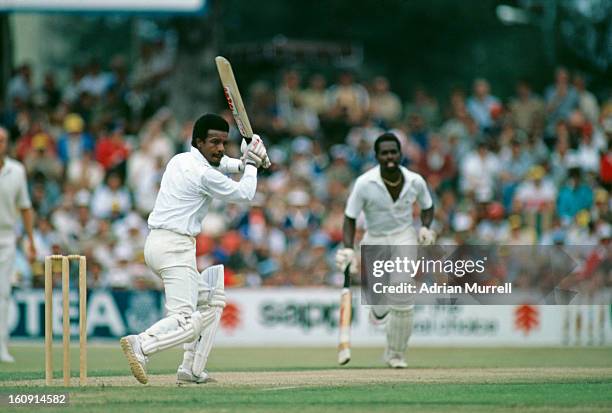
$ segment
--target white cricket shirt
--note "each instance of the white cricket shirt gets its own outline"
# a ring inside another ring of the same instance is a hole
[[[251,165],[247,165],[240,181],[234,181],[223,174],[224,171],[234,172],[238,160],[223,157],[220,168],[214,168],[197,149],[192,147],[191,151],[175,155],[169,162],[162,177],[160,189],[156,199],[154,208],[148,219],[148,226],[152,229],[165,229],[184,235],[195,236],[202,231],[202,222],[208,211],[209,206],[213,198],[229,202],[247,202],[252,200],[256,192],[257,180],[257,169]]]
[[[394,202],[380,175],[380,166],[376,166],[358,177],[349,196],[345,210],[345,215],[356,220],[362,210],[364,212],[367,231],[371,236],[384,236],[406,231],[412,224],[413,203],[417,201],[422,209],[432,208],[433,202],[425,181],[422,176],[400,165],[400,169],[404,177],[404,183],[398,199]]]
[[[5,156],[3,166],[0,170],[0,237],[15,237],[15,230],[19,214],[21,209],[32,208],[27,186],[27,177],[25,169],[23,165],[17,161]]]

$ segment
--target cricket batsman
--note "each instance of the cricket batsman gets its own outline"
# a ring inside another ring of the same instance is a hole
[[[237,203],[251,201],[255,195],[257,183],[257,169],[267,158],[266,149],[260,137],[256,134],[248,145],[243,141],[243,159],[236,159],[225,156],[225,145],[228,139],[229,124],[221,117],[214,114],[205,114],[196,121],[193,128],[191,151],[175,155],[167,164],[153,210],[148,219],[149,232],[144,249],[146,263],[164,282],[166,316],[142,333],[121,338],[120,343],[133,374],[140,383],[147,384],[146,364],[150,355],[184,343],[184,355],[182,364],[178,368],[177,377],[178,383],[204,383],[210,379],[205,367],[225,303],[223,264],[212,266],[198,274],[196,267],[196,246],[195,237],[200,233],[203,220],[213,199]],[[234,181],[223,173],[244,173],[239,181]]]
[[[347,201],[343,226],[343,248],[338,250],[335,259],[337,268],[342,272],[349,266],[352,273],[357,272],[354,244],[356,221],[362,211],[365,217],[366,229],[361,245],[419,245],[432,245],[435,241],[435,233],[430,228],[434,213],[433,202],[426,183],[422,176],[400,165],[401,156],[399,139],[393,133],[384,133],[376,139],[374,146],[375,154],[379,165],[366,172],[357,178]],[[383,358],[391,368],[406,368],[405,352],[412,329],[414,305],[379,305],[370,307],[370,318],[379,323],[385,323],[387,343]],[[413,226],[412,217],[413,206],[415,202],[419,204],[421,211],[421,226],[417,232]]]

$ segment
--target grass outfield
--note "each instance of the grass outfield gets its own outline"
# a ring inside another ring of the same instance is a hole
[[[335,350],[318,348],[214,349],[208,367],[218,383],[178,387],[174,383],[174,374],[181,353],[176,350],[155,355],[149,366],[151,385],[141,386],[133,378],[118,346],[92,345],[89,349],[89,364],[90,386],[70,388],[70,405],[65,407],[45,408],[44,412],[59,411],[105,412],[109,411],[150,412],[153,407],[175,412],[200,411],[229,412],[233,411],[316,412],[326,411],[357,412],[361,411],[460,412],[600,412],[612,412],[612,348],[558,348],[536,349],[485,348],[479,349],[411,348],[408,353],[410,368],[405,370],[387,370],[380,361],[381,349],[355,349],[351,363],[341,370],[335,363]],[[23,393],[40,393],[43,389],[44,352],[41,345],[17,345],[10,350],[17,360],[16,364],[0,364],[0,395]],[[55,353],[56,378],[61,376],[61,347],[57,347]],[[73,376],[78,374],[78,349],[74,347],[72,360]],[[34,411],[41,407],[21,407],[12,409],[19,412]],[[52,387],[49,391],[58,392],[63,387]]]

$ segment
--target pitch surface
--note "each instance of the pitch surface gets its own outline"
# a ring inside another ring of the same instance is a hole
[[[174,372],[181,354],[176,350],[154,357],[149,367],[150,385],[142,386],[132,377],[117,345],[91,345],[89,352],[90,378],[88,387],[78,388],[76,377],[70,390],[70,406],[44,409],[47,411],[111,411],[150,412],[152,407],[176,412],[199,411],[272,411],[293,412],[336,411],[345,412],[378,411],[503,412],[520,410],[526,412],[592,412],[612,410],[612,348],[558,348],[536,349],[483,348],[461,349],[437,348],[413,348],[408,352],[410,368],[403,370],[386,369],[380,360],[381,349],[355,349],[353,360],[344,369],[335,366],[335,349],[311,348],[289,349],[215,349],[211,357],[210,373],[218,382],[204,385],[176,386]],[[14,364],[0,364],[0,394],[59,392],[63,387],[44,388],[43,371],[43,343],[13,346],[12,351],[18,362]],[[58,346],[55,356],[59,386],[61,353]],[[78,350],[73,348],[73,365],[76,376]],[[33,406],[14,408],[19,412],[39,410]]]

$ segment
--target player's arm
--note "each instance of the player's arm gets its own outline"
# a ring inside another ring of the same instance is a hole
[[[33,234],[33,224],[34,218],[28,191],[27,186],[27,180],[25,170],[24,168],[21,172],[21,182],[17,196],[17,204],[22,216],[23,224],[28,240],[28,247],[27,256],[32,262],[36,257],[36,251]]]
[[[234,158],[224,155],[221,160],[219,168],[217,169],[223,173],[242,173],[245,169],[245,158],[247,154],[249,146],[243,137],[240,149],[241,153],[241,158]],[[265,154],[265,146],[261,145]],[[261,140],[258,135],[254,135],[255,136]]]
[[[349,217],[345,215],[343,225],[343,244],[345,248],[353,248],[354,241],[355,235],[356,223],[356,219]]]
[[[433,203],[430,208],[422,210],[420,215],[422,226],[429,228],[433,220],[434,214],[434,208]]]
[[[233,158],[228,156],[223,156],[220,162],[220,167],[217,169],[223,173],[240,173],[244,171],[244,164],[242,159]]]
[[[359,181],[357,181],[349,196],[345,210],[345,215],[343,225],[343,247],[338,250],[335,257],[336,265],[339,270],[343,271],[350,265],[351,272],[357,272],[357,267],[354,249],[354,240],[355,236],[356,220],[363,208],[364,200],[360,188]]]
[[[256,191],[257,181],[257,167],[251,163],[245,165],[245,169],[240,181],[235,181],[225,175],[219,171],[211,168],[206,171],[202,179],[202,185],[205,192],[214,198],[229,202],[248,202],[253,199]]]
[[[254,138],[248,146],[246,152],[243,157],[244,167],[244,173],[241,179],[237,182],[227,177],[217,169],[210,168],[205,171],[202,177],[202,188],[204,192],[215,198],[229,202],[247,202],[252,200],[256,192],[257,180],[257,169],[263,164],[266,153],[266,149],[261,139]]]
[[[224,156],[221,160],[219,170],[224,173],[238,173],[243,172],[248,151],[251,146],[247,143],[246,139],[242,139],[241,147],[240,148],[242,155],[241,159],[232,158],[228,156]],[[250,141],[255,142],[259,141],[260,145],[258,145],[257,155],[261,160],[261,166],[265,169],[269,168],[271,164],[268,157],[266,149],[259,135],[254,134]]]
[[[29,250],[27,251],[27,255],[30,260],[34,260],[36,256],[36,251],[33,234],[33,222],[34,220],[32,208],[21,208],[21,212],[24,228],[27,236],[28,242],[28,246]]]
[[[418,238],[419,244],[424,245],[432,245],[436,239],[436,233],[430,228],[434,215],[434,208],[433,201],[425,180],[421,178],[418,185],[419,189],[417,200],[421,208],[421,212],[420,216],[421,220],[421,228],[419,229]]]

